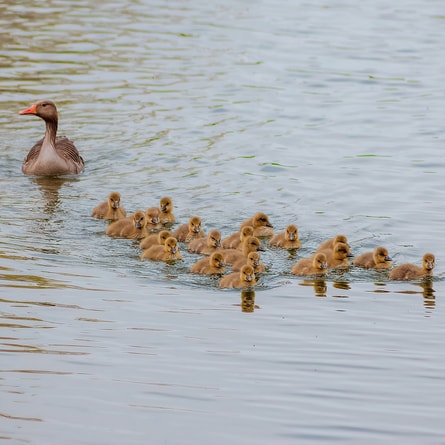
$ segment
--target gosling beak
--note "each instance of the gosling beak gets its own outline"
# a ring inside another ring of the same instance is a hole
[[[320,267],[322,268],[320,269],[324,269],[323,270],[328,268],[328,266],[326,262],[323,262]]]
[[[34,105],[30,106],[30,107],[20,111],[19,113],[20,115],[31,114],[37,114],[36,105],[35,103]]]
[[[351,258],[355,256],[354,255],[352,252],[348,252],[347,255],[347,257]]]
[[[221,247],[221,241],[220,240],[216,240],[215,243],[215,247]]]
[[[112,206],[114,209],[118,209],[119,208],[119,204],[120,203],[116,202],[112,204],[114,205]]]
[[[289,234],[289,240],[291,241],[295,240],[295,235],[293,234]]]
[[[136,222],[135,223],[135,228],[140,229],[142,228],[142,224],[138,221]]]
[[[385,261],[391,262],[389,261],[392,261],[392,258],[388,256],[385,256],[384,260],[385,258]]]

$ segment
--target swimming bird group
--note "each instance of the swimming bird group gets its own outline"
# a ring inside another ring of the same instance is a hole
[[[262,240],[268,240],[267,244],[269,248],[293,250],[302,247],[298,235],[298,227],[294,224],[290,224],[281,232],[276,234],[266,214],[259,212],[241,224],[238,231],[223,239],[219,230],[213,230],[206,236],[202,228],[201,218],[197,216],[190,217],[189,221],[177,227],[173,233],[168,230],[176,222],[173,213],[173,200],[169,197],[165,197],[160,200],[159,207],[151,207],[145,210],[138,210],[127,216],[126,210],[121,204],[121,195],[117,192],[112,192],[105,201],[96,206],[91,213],[93,217],[111,221],[106,230],[106,234],[112,237],[121,237],[140,241],[141,258],[156,261],[173,261],[182,259],[178,242],[186,244],[189,252],[207,256],[195,263],[190,269],[190,273],[222,275],[219,283],[220,287],[238,288],[256,285],[257,275],[263,273],[266,269],[260,258],[260,252],[264,250]],[[42,100],[19,112],[22,115],[36,115],[45,121],[46,128],[44,137],[33,146],[23,161],[22,172],[27,175],[54,176],[80,174],[84,168],[84,161],[73,142],[64,136],[57,137],[58,117],[56,105],[51,100]],[[348,268],[353,257],[346,236],[340,234],[322,243],[311,257],[301,259],[290,269],[292,274],[300,276],[324,276],[329,269]],[[378,245],[372,252],[365,252],[353,260],[352,266],[368,269],[387,271],[389,280],[413,280],[432,276],[435,265],[435,256],[429,252],[423,256],[421,266],[407,263],[392,268],[392,261],[386,248]],[[232,272],[224,275],[226,268],[231,268]]]
[[[201,218],[195,215],[191,216],[188,222],[178,225],[175,230],[171,231],[176,222],[173,212],[173,201],[171,197],[162,197],[158,207],[150,207],[145,210],[137,210],[128,217],[121,203],[121,198],[119,192],[111,192],[107,200],[98,204],[93,210],[91,215],[96,218],[110,220],[105,232],[108,236],[139,240],[142,260],[163,261],[168,262],[182,260],[181,249],[202,256],[190,267],[190,273],[220,276],[219,287],[226,288],[241,288],[253,286],[257,283],[259,276],[268,270],[259,256],[267,248],[294,251],[303,246],[298,235],[298,227],[292,223],[287,225],[283,231],[276,234],[267,214],[259,212],[241,223],[238,231],[222,239],[221,231],[214,229],[207,234],[203,231]],[[435,265],[435,256],[427,252],[423,257],[421,267],[414,264],[402,264],[392,268],[392,260],[387,249],[379,245],[372,251],[354,257],[345,234],[339,234],[334,237],[322,242],[310,257],[302,258],[295,263],[289,272],[298,276],[324,277],[330,269],[345,270],[354,267],[387,271],[389,280],[413,280],[432,276]]]

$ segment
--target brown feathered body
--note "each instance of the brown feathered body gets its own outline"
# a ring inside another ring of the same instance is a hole
[[[435,256],[431,253],[426,253],[422,259],[422,266],[420,267],[416,265],[408,263],[402,264],[396,267],[390,272],[389,279],[392,280],[413,280],[422,278],[431,277],[433,273],[435,266]]]
[[[190,270],[191,273],[204,274],[221,274],[224,272],[226,264],[224,262],[223,255],[219,252],[214,252],[208,257],[202,258],[193,265]]]
[[[33,146],[25,158],[22,165],[22,172],[27,175],[53,176],[79,174],[84,170],[84,162],[73,142],[64,136],[60,137],[57,136],[58,120],[58,115],[56,106],[53,101],[43,100],[20,112],[20,114],[32,114],[44,119],[46,126],[45,136]]]
[[[341,242],[337,242],[332,249],[325,249],[319,252],[326,254],[328,268],[334,268],[349,267],[350,263],[350,260],[353,256],[348,245]]]
[[[240,230],[246,226],[252,226],[254,231],[253,235],[257,237],[270,237],[274,235],[273,229],[273,225],[271,224],[267,215],[261,212],[258,212],[252,217],[245,221],[241,223]]]
[[[231,273],[221,278],[219,284],[219,288],[242,288],[250,286],[253,286],[257,283],[254,271],[252,267],[248,265],[244,265],[240,271]]]
[[[235,249],[221,249],[220,251],[224,258],[225,263],[231,265],[237,261],[242,260],[246,260],[249,253],[252,252],[261,251],[265,250],[261,246],[261,242],[258,237],[252,236],[248,236],[244,241],[242,251]]]
[[[206,238],[198,238],[191,241],[188,245],[188,251],[192,253],[196,253],[205,255],[209,255],[217,250],[221,247],[221,232],[218,230],[211,230]]]
[[[270,239],[269,243],[269,247],[275,247],[289,250],[293,249],[297,249],[301,247],[301,242],[298,236],[298,228],[295,224],[291,224],[286,227],[285,231],[279,233],[275,235]]]
[[[121,219],[126,217],[126,212],[125,208],[121,206],[121,195],[117,192],[111,192],[108,197],[108,199],[95,207],[92,212],[92,216],[99,219],[116,220]]]
[[[148,235],[148,236],[141,240],[140,244],[140,248],[143,250],[147,249],[152,246],[155,245],[164,245],[167,238],[171,237],[171,233],[167,230],[161,230],[160,232]]]
[[[150,207],[145,210],[146,221],[146,225],[148,232],[150,232],[158,230],[162,228],[163,226],[160,220],[161,210],[157,207]]]
[[[264,264],[261,259],[259,252],[255,251],[248,254],[247,258],[242,258],[236,261],[232,265],[232,271],[238,271],[246,264],[252,266],[254,270],[255,274],[265,272],[266,268]]]
[[[146,227],[146,221],[144,211],[138,210],[128,217],[110,223],[106,230],[106,235],[113,237],[119,237],[138,240],[145,238],[148,234]]]
[[[224,249],[242,249],[242,244],[248,236],[253,236],[253,226],[245,226],[239,231],[234,233],[223,239],[221,244]]]
[[[155,261],[163,261],[165,262],[177,260],[181,260],[182,256],[178,248],[177,241],[175,237],[170,237],[166,240],[164,245],[154,245],[147,249],[143,251],[141,255],[141,259],[149,259]]]
[[[164,225],[168,225],[168,226],[172,224],[176,221],[175,217],[173,213],[173,202],[172,198],[168,197],[163,197],[160,201],[160,215],[159,219],[162,224]]]
[[[348,245],[348,240],[346,236],[342,234],[339,234],[334,237],[323,242],[318,246],[317,251],[320,251],[328,249],[332,249],[336,243],[340,242]]]
[[[392,260],[386,248],[381,246],[377,246],[372,252],[367,252],[363,253],[354,259],[353,264],[354,266],[363,268],[368,269],[387,269],[391,268],[391,262]]]
[[[291,272],[292,274],[300,276],[317,275],[326,275],[328,266],[326,255],[323,253],[319,252],[308,258],[302,258],[292,267]]]
[[[205,234],[201,228],[201,218],[196,216],[190,218],[189,223],[180,225],[173,233],[173,235],[178,241],[183,242],[189,242],[194,239],[201,238],[205,238]]]

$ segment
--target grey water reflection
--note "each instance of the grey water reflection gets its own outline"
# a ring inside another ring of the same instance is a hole
[[[304,286],[313,286],[314,290],[314,295],[317,297],[326,297],[328,288],[327,283],[325,279],[305,279],[299,283],[299,285]]]
[[[241,308],[242,312],[254,312],[255,309],[259,309],[261,307],[256,304],[255,303],[255,291],[253,290],[242,290],[241,293]]]

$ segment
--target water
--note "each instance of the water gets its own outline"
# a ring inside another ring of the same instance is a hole
[[[125,2],[3,2],[0,6],[1,43],[0,56],[1,208],[0,437],[4,443],[164,444],[219,443],[444,443],[443,312],[443,172],[443,13],[440,2],[302,2],[158,2],[142,0]],[[91,219],[91,209],[113,190],[119,190],[128,211],[157,205],[163,195],[173,196],[176,218],[183,223],[193,214],[201,215],[206,232],[216,227],[226,236],[258,210],[268,214],[278,232],[291,222],[298,225],[303,246],[297,255],[268,250],[262,257],[269,269],[253,293],[218,289],[215,281],[187,273],[196,256],[185,252],[182,264],[168,265],[140,261],[137,243],[105,237],[106,222]],[[377,272],[354,270],[344,274],[330,273],[326,281],[316,282],[291,276],[288,271],[300,256],[310,255],[319,242],[340,232],[347,234],[355,254],[385,245],[396,263],[419,262],[424,251],[436,253],[437,269],[432,283],[393,283]],[[83,176],[58,180],[22,176],[21,160],[43,132],[43,121],[16,113],[42,97],[56,101],[60,115],[59,131],[74,140],[87,164]]]

